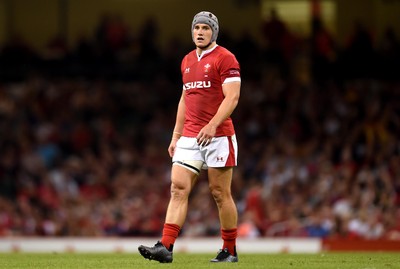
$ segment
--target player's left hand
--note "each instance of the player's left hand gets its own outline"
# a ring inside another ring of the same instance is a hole
[[[202,146],[206,146],[210,144],[212,140],[216,133],[216,127],[212,126],[214,125],[207,124],[201,129],[196,138],[197,138],[197,141],[198,145]]]

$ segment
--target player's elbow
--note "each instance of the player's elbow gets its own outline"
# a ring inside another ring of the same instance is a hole
[[[237,105],[239,101],[240,95],[239,93],[235,94],[234,94],[229,97],[229,103],[232,105],[230,106],[236,107],[236,105]]]

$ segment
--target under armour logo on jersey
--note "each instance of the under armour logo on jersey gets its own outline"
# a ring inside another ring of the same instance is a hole
[[[190,72],[190,68],[189,67],[185,69],[184,73],[189,73]]]
[[[204,67],[204,72],[207,73],[208,73],[209,69],[211,66],[208,62]]]
[[[217,156],[217,162],[223,162],[224,160],[224,158],[220,156]]]

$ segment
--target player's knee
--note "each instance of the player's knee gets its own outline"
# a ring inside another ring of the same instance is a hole
[[[213,197],[217,204],[221,204],[225,201],[224,200],[229,198],[229,191],[224,188],[220,186],[218,186],[210,185],[210,191]]]
[[[175,199],[186,199],[188,196],[190,191],[189,187],[183,184],[176,183],[172,183],[171,186],[171,197]]]

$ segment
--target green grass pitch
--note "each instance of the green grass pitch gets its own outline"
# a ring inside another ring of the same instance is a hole
[[[64,269],[69,268],[78,269],[82,268],[89,269],[114,269],[137,268],[144,268],[148,269],[155,268],[193,269],[200,268],[233,268],[238,269],[243,268],[254,269],[258,268],[277,269],[389,269],[400,268],[400,253],[380,252],[357,252],[353,253],[331,253],[309,254],[245,254],[239,255],[239,262],[234,264],[226,263],[211,263],[208,261],[216,255],[214,254],[194,254],[178,253],[174,254],[174,261],[170,264],[161,264],[157,262],[143,259],[139,254],[119,253],[102,254],[70,253],[37,254],[29,253],[0,253],[0,268],[4,269],[15,268],[22,269],[26,268],[33,269],[44,269],[51,268]]]

